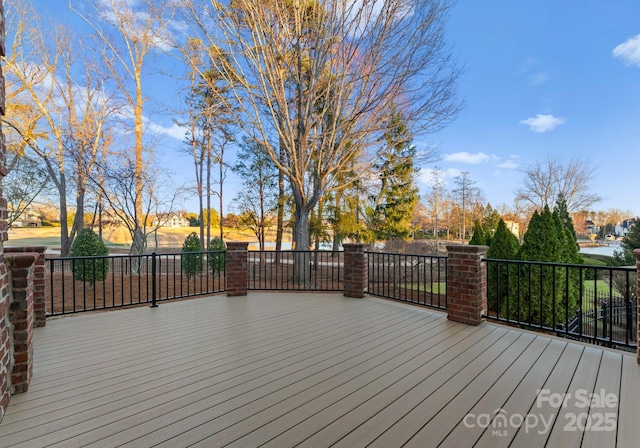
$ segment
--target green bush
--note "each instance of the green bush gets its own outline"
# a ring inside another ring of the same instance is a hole
[[[41,226],[44,227],[60,227],[60,222],[58,221],[54,221],[42,220],[41,222]]]
[[[213,238],[210,242],[209,248],[208,261],[209,267],[215,272],[221,272],[225,270],[226,266],[226,245],[221,238]]]
[[[79,232],[72,245],[69,255],[71,257],[103,257],[108,255],[108,250],[101,238],[92,230],[88,228],[84,228]],[[107,258],[88,258],[90,259],[72,260],[72,270],[75,280],[86,281],[93,283],[104,280],[109,270],[109,262]]]
[[[198,235],[194,232],[193,232],[187,236],[183,244],[182,249],[181,263],[182,273],[187,275],[188,278],[201,273],[203,269],[203,261],[202,246]]]

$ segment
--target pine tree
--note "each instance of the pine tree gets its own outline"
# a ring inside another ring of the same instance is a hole
[[[410,237],[413,212],[419,197],[417,189],[414,184],[414,175],[416,171],[413,160],[417,150],[412,144],[412,137],[407,127],[401,112],[396,109],[391,112],[390,131],[385,134],[386,147],[379,166],[379,173],[382,184],[377,205],[374,211],[375,235],[377,239],[386,240],[393,238],[400,238],[405,239]]]
[[[487,245],[487,240],[483,226],[479,221],[474,221],[473,235],[469,242],[469,245]]]
[[[573,242],[579,252],[579,247],[577,243],[577,234],[576,234],[572,219],[568,211],[566,199],[562,193],[559,193],[556,201],[555,210],[558,214],[564,226],[569,233],[570,241],[574,241]]]
[[[500,263],[488,262],[488,276],[489,280],[488,295],[488,302],[489,312],[495,313],[499,313],[501,317],[508,317],[513,315],[508,302],[510,280],[514,279],[517,275],[517,266]],[[517,238],[507,227],[504,221],[501,218],[498,223],[496,231],[487,254],[487,259],[504,260],[516,260],[520,245]]]
[[[520,314],[512,318],[553,329],[553,323],[565,323],[574,313],[577,307],[578,293],[577,286],[579,282],[569,267],[553,266],[534,264],[528,264],[521,267],[518,277],[520,304],[518,308]],[[576,261],[577,251],[567,228],[562,222],[557,212],[551,213],[546,205],[541,213],[535,212],[523,239],[523,243],[518,254],[520,260],[527,261],[557,263],[571,263]]]

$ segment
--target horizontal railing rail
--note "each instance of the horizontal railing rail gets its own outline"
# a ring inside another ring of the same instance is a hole
[[[221,292],[227,290],[224,269],[225,251],[220,251],[203,252],[132,255],[120,255],[85,257],[51,258],[46,260],[49,297],[47,303],[47,315],[58,315],[143,304],[154,304],[159,301],[168,300]]]
[[[524,261],[486,259],[487,267],[487,319],[512,323],[523,327],[550,332],[561,336],[610,347],[631,349],[637,347],[637,305],[636,272],[634,268],[626,267],[594,266]]]
[[[249,277],[248,290],[321,291],[343,291],[344,252],[340,251],[248,251],[248,273]]]
[[[399,254],[376,252],[367,252],[368,262],[368,294],[376,296],[441,309],[446,309],[447,303],[446,279],[447,275],[447,256]]]

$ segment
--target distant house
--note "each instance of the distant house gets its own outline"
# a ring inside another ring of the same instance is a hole
[[[518,238],[520,238],[519,229],[519,223],[518,223],[514,221],[505,220],[504,222],[508,230],[509,230]]]
[[[152,222],[152,227],[171,227],[175,228],[182,227],[189,227],[190,225],[189,221],[182,216],[176,213],[164,213],[155,216]]]
[[[599,229],[598,228],[598,227],[592,220],[588,219],[584,221],[584,232],[588,235],[593,234],[597,234]]]
[[[616,224],[615,229],[615,235],[618,236],[625,236],[627,235],[629,231],[631,226],[635,225],[640,219],[640,218],[631,218]]]
[[[37,213],[28,207],[13,220],[12,227],[41,227],[42,221]],[[17,212],[10,210],[7,212],[11,215]]]

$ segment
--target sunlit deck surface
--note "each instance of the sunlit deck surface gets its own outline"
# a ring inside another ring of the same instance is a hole
[[[0,427],[0,446],[118,446],[149,447],[213,446],[410,447],[527,447],[637,447],[640,439],[640,369],[634,356],[488,323],[477,327],[449,322],[443,313],[373,298],[353,299],[334,294],[251,293],[246,297],[215,296],[174,303],[161,303],[158,309],[140,308],[66,317],[48,321],[45,328],[36,329],[34,378],[28,392],[14,397]],[[510,425],[497,431],[466,415],[492,414],[501,409],[507,418],[534,414],[553,419],[548,431],[540,424],[527,431]],[[594,426],[599,414],[615,413],[616,431],[566,431],[573,414],[591,413]],[[573,395],[579,391],[598,392],[603,390],[620,398],[619,406],[582,408]],[[572,394],[565,408],[555,409],[546,402],[537,407],[537,390]]]

